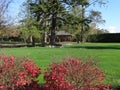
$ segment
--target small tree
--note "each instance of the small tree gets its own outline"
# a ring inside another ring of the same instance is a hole
[[[28,41],[29,42],[34,46],[35,46],[35,38],[39,38],[40,40],[41,34],[38,27],[37,26],[38,24],[35,19],[36,19],[31,13],[30,9],[29,0],[27,0],[27,1],[23,3],[24,8],[23,6],[22,11],[20,14],[24,17],[21,18],[24,20],[21,20],[22,25],[21,23],[22,35],[23,39],[24,37],[24,42]]]

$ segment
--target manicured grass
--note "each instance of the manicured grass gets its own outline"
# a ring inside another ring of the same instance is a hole
[[[86,60],[90,58],[93,58],[98,64],[101,69],[105,72],[106,76],[105,83],[109,83],[115,86],[120,86],[120,43],[87,43],[83,44],[79,44],[67,45],[63,45],[65,46],[61,48],[57,48],[39,47],[31,48],[33,47],[26,48],[28,47],[20,48],[2,48],[1,47],[0,52],[3,53],[10,55],[14,55],[18,57],[21,56],[27,56],[35,61],[38,65],[44,69],[53,61],[59,61],[64,59],[62,58],[69,57],[78,58],[82,60]],[[40,79],[42,83],[43,81],[42,77],[41,76]]]

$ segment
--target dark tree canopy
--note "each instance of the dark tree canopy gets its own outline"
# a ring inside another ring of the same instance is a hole
[[[84,33],[87,31],[91,22],[97,23],[101,23],[105,21],[103,20],[100,12],[98,11],[93,11],[95,10],[90,11],[90,12],[89,16],[86,16],[87,7],[88,9],[89,7],[89,6],[98,4],[101,5],[105,4],[106,0],[28,0],[26,1],[29,7],[30,13],[32,17],[34,17],[35,22],[37,22],[33,24],[40,30],[44,30],[43,33],[43,37],[46,30],[50,33],[50,45],[54,45],[56,43],[55,40],[56,37],[55,32],[61,28],[63,26],[68,26],[75,30],[75,29],[79,29],[79,34],[82,36],[79,38],[83,38]],[[80,8],[80,11],[76,12],[76,14],[75,14],[71,13],[72,8],[74,8],[76,7]],[[77,15],[77,13],[78,13],[80,14]],[[81,40],[82,42],[82,39]]]

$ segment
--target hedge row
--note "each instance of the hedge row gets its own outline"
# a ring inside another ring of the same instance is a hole
[[[120,33],[105,33],[107,34],[103,34],[95,35],[96,34],[92,35],[89,35],[87,39],[87,42],[120,42]]]

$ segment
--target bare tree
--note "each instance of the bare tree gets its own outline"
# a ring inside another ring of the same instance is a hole
[[[5,19],[5,15],[8,10],[8,8],[10,4],[13,0],[0,0],[0,35],[1,35],[5,32],[3,32],[6,27],[6,23],[7,23]]]
[[[13,0],[0,0],[0,28],[1,26],[4,22],[4,18],[5,12],[7,12],[8,7],[12,1]]]

